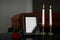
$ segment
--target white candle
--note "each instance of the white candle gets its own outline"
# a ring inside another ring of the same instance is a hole
[[[50,4],[49,15],[49,25],[52,26],[52,11],[51,6]]]
[[[42,26],[46,25],[45,24],[45,11],[44,7],[45,7],[43,3],[42,15]]]

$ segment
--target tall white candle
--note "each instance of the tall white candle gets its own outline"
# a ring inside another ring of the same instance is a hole
[[[49,15],[49,25],[52,26],[52,9],[51,8],[52,6],[50,4]]]
[[[42,26],[46,25],[45,24],[45,11],[44,7],[45,7],[43,3],[42,15]]]

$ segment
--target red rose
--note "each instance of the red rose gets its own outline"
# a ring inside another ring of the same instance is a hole
[[[18,39],[16,40],[20,39],[20,34],[17,32],[13,32],[12,34],[12,38],[14,39]]]

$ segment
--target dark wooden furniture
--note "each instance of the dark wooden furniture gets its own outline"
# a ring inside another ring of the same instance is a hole
[[[13,16],[11,20],[12,22],[11,23],[11,27],[14,28],[18,27],[21,28],[23,27],[23,23],[22,19],[23,21],[23,16],[26,15],[27,15],[31,16],[29,15],[33,16],[37,16],[39,20],[38,19],[39,23],[39,26],[41,30],[42,24],[42,13],[23,13],[21,14],[17,14]],[[59,29],[60,31],[60,13],[54,13],[52,14],[53,22],[52,28],[53,26],[52,30],[53,28],[53,32],[56,32],[54,31],[59,32],[60,32]],[[45,27],[46,31],[49,31],[49,14],[47,12],[45,15]]]

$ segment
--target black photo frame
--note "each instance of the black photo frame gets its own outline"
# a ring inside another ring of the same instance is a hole
[[[38,23],[38,17],[37,16],[25,15],[23,17],[23,34],[26,35],[41,35],[39,34],[34,33],[35,31],[39,29],[39,25],[38,26],[39,21]],[[35,18],[36,19],[35,23],[36,21],[36,26],[32,33],[26,33],[26,18],[30,18],[28,17],[33,18]],[[41,30],[39,30],[39,31],[40,31]]]

